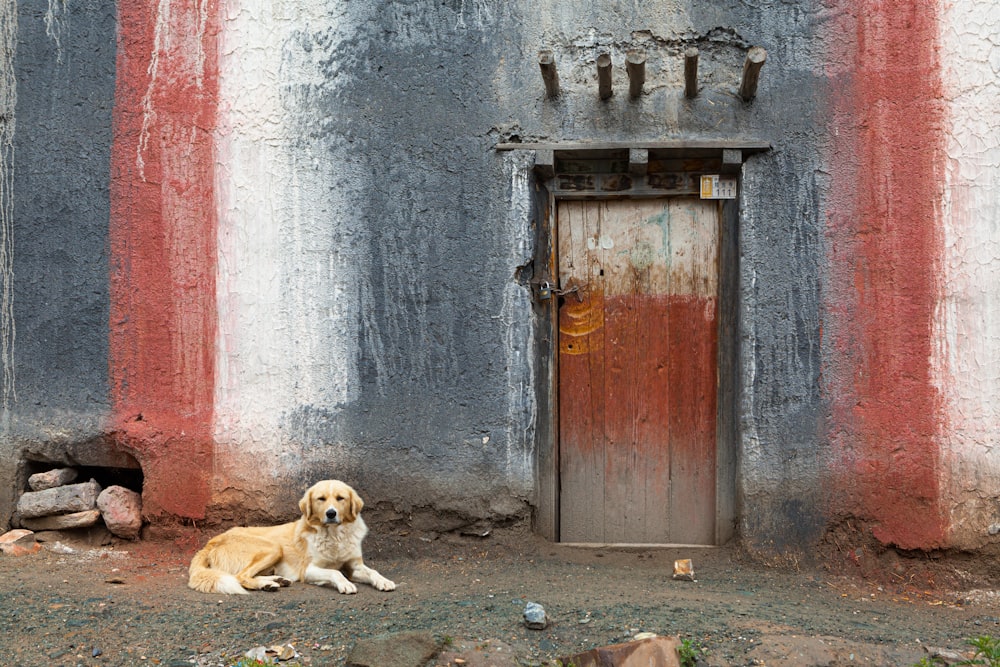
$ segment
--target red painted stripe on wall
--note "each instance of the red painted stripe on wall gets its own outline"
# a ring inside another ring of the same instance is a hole
[[[113,408],[112,425],[122,447],[134,454],[144,470],[144,513],[201,518],[210,499],[215,331],[216,212],[213,189],[213,144],[218,84],[217,50],[218,8],[215,0],[132,0],[118,4],[118,52],[112,159],[110,242],[111,248],[110,369]]]
[[[905,548],[933,548],[943,545],[947,522],[941,501],[939,433],[943,416],[941,400],[932,382],[931,367],[941,250],[940,192],[944,168],[944,111],[937,50],[938,30],[937,4],[910,0],[853,0],[838,2],[846,12],[844,22],[834,27],[841,42],[831,51],[835,86],[831,192],[828,225],[831,271],[826,330],[832,338],[834,360],[823,370],[833,408],[831,430],[835,487],[833,512],[866,519],[878,540]]]

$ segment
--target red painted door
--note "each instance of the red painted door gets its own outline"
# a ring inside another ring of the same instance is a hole
[[[558,410],[559,414],[560,538],[562,542],[712,544],[715,540],[718,263],[719,214],[716,202],[685,198],[646,200],[560,201],[557,210],[559,285],[564,291],[559,308]]]

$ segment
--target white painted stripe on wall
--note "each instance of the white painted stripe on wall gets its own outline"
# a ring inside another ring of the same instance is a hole
[[[535,387],[534,365],[529,358],[535,347],[531,314],[532,307],[530,290],[512,280],[505,284],[501,311],[497,318],[505,327],[504,353],[506,357],[508,412],[506,422],[506,481],[513,489],[527,496],[534,488],[533,468],[535,458],[534,433],[536,428],[537,404],[534,393]],[[532,227],[531,214],[532,198],[530,174],[535,157],[527,152],[512,151],[503,156],[504,171],[509,184],[509,210],[504,222],[503,237],[511,240],[507,262],[511,276],[515,275],[518,267],[530,264],[533,252],[530,234]],[[530,415],[530,421],[525,421],[524,415]]]
[[[1000,77],[1000,6],[991,0],[943,0],[941,13],[942,71],[949,125],[946,140],[947,162],[942,209],[944,224],[943,294],[937,318],[939,345],[934,365],[940,390],[946,401],[947,423],[942,443],[946,470],[945,491],[950,491],[953,539],[962,544],[984,540],[995,506],[987,499],[1000,493],[1000,305]]]
[[[335,77],[323,76],[321,61],[336,46],[326,42],[323,49],[300,48],[315,35],[338,35],[338,17],[313,0],[225,0],[221,12],[219,110],[216,146],[217,194],[219,216],[217,294],[219,313],[215,403],[216,439],[221,454],[227,445],[244,455],[253,451],[278,455],[288,437],[288,417],[304,406],[330,411],[349,400],[357,384],[358,302],[351,255],[340,250],[351,238],[342,229],[353,209],[334,172],[343,157],[336,138],[302,130],[320,127],[322,108],[302,95],[329,94]]]

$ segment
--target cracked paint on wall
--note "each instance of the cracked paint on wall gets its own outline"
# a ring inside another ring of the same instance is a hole
[[[996,454],[997,426],[1000,422],[1000,209],[1000,40],[1000,11],[983,11],[983,4],[968,0],[949,0],[942,5],[940,33],[943,94],[948,119],[944,141],[946,155],[942,198],[943,236],[942,281],[944,294],[936,313],[935,381],[946,401],[950,427],[941,439],[944,454],[942,475],[947,495],[950,528],[955,546],[974,549],[988,542],[990,526],[1000,520],[996,498],[1000,493],[1000,460]]]
[[[290,419],[302,405],[331,414],[358,393],[359,256],[350,254],[364,230],[350,201],[353,152],[335,131],[316,132],[329,122],[322,110],[323,99],[335,96],[346,75],[337,73],[336,58],[347,29],[339,24],[343,9],[289,1],[223,0],[223,32],[220,44],[220,103],[215,153],[219,219],[217,293],[220,320],[216,362],[219,373],[214,397],[216,409],[214,431],[220,450],[219,484],[226,484],[239,474],[241,460],[249,453],[275,462],[291,437]],[[253,487],[255,474],[241,482]]]
[[[2,373],[0,392],[5,424],[11,404],[16,398],[16,372],[13,362],[13,349],[16,329],[13,306],[14,292],[13,256],[14,250],[13,236],[14,214],[14,174],[15,164],[14,143],[16,127],[17,89],[14,66],[17,47],[17,0],[3,0],[0,4],[0,369]]]
[[[938,7],[921,3],[872,2],[846,3],[840,29],[848,47],[846,84],[834,98],[834,111],[831,200],[828,211],[831,283],[825,332],[831,337],[835,357],[827,362],[825,375],[832,408],[830,427],[833,450],[831,475],[833,482],[832,513],[866,519],[878,540],[904,548],[933,548],[946,544],[947,520],[942,500],[940,435],[946,424],[941,395],[933,380],[931,362],[935,347],[935,319],[940,287],[942,223],[938,206],[943,175],[945,113],[938,56]]]
[[[209,475],[213,456],[212,425],[214,383],[216,227],[212,136],[217,96],[216,4],[211,0],[143,0],[119,5],[118,69],[112,162],[110,240],[111,258],[110,367],[113,403],[110,427],[124,448],[138,459],[145,473],[144,513],[202,517],[210,496]]]

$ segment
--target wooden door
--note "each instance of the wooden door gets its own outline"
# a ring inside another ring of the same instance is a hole
[[[641,200],[559,201],[557,211],[558,259],[560,280],[558,386],[560,540],[564,542],[609,543],[713,544],[715,539],[718,268],[719,215],[717,202],[686,198]]]

